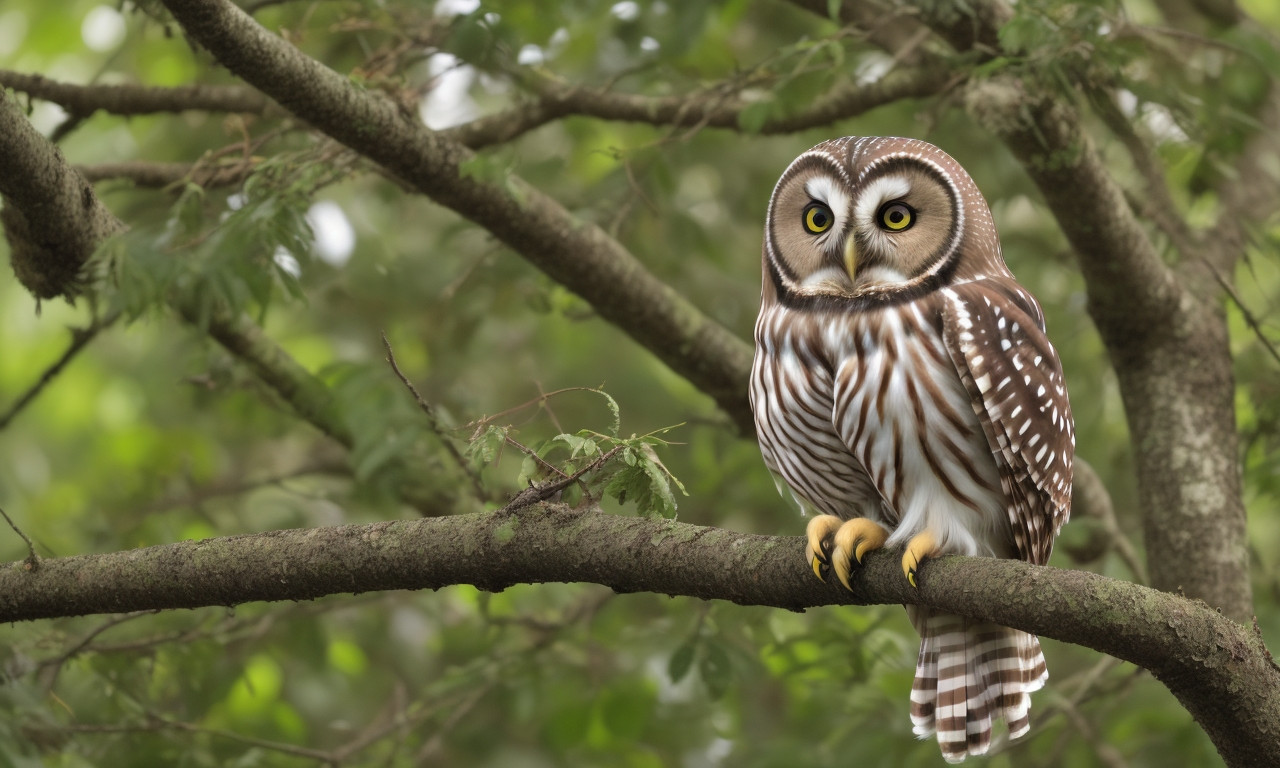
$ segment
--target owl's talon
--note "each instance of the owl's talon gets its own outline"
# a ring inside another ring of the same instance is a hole
[[[915,535],[908,542],[902,560],[902,567],[909,583],[912,587],[918,589],[917,576],[919,567],[923,560],[938,555],[937,539],[931,531],[927,529]]]
[[[825,583],[826,579],[825,574],[830,568],[829,564],[823,561],[820,556],[815,555],[812,559],[812,569],[815,576],[821,581]]]
[[[826,582],[825,574],[830,568],[830,555],[832,547],[832,537],[843,521],[838,517],[831,515],[819,515],[808,522],[806,533],[807,541],[805,555],[806,562],[820,581]]]
[[[878,523],[867,518],[857,518],[844,522],[834,536],[834,547],[832,557],[832,564],[842,584],[851,591],[850,578],[854,562],[860,566],[866,553],[883,546],[889,535],[888,531]]]

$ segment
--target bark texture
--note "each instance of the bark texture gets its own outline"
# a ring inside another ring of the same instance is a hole
[[[102,240],[122,228],[118,220],[99,201],[88,182],[66,162],[59,150],[41,137],[6,92],[0,92],[0,183],[0,194],[5,200],[0,219],[10,246],[12,267],[20,282],[39,299],[73,295],[78,291],[82,266]]]
[[[1138,470],[1138,483],[1152,586],[1169,591],[1183,590],[1243,621],[1253,614],[1246,548],[1246,523],[1241,484],[1234,404],[1234,382],[1225,314],[1215,290],[1205,291],[1203,273],[1193,289],[1184,277],[1164,263],[1107,170],[1074,111],[1053,99],[1031,97],[1017,79],[994,79],[971,88],[968,96],[970,112],[1007,143],[1038,187],[1076,253],[1088,287],[1088,310],[1104,341],[1119,381]]]
[[[325,595],[393,589],[436,589],[461,583],[496,592],[518,583],[591,582],[625,593],[643,591],[797,610],[836,604],[925,604],[1089,647],[1147,668],[1168,687],[1210,735],[1229,766],[1270,766],[1280,750],[1280,673],[1258,635],[1250,628],[1234,623],[1202,602],[1085,572],[1035,566],[1018,561],[949,556],[922,565],[919,591],[910,587],[900,569],[900,552],[872,552],[854,579],[852,594],[837,584],[819,584],[803,562],[803,538],[757,536],[670,521],[617,516],[539,503],[511,513],[495,512],[406,521],[292,530],[171,544],[117,553],[42,560],[35,570],[25,561],[0,569],[0,622],[82,614],[235,605],[249,601],[314,599]]]

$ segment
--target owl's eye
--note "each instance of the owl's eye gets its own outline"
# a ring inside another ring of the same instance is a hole
[[[812,201],[803,209],[803,222],[805,229],[808,233],[816,235],[821,234],[829,230],[833,224],[834,217],[830,208],[821,202]]]
[[[877,214],[877,223],[881,228],[891,232],[901,232],[911,227],[915,221],[915,211],[909,206],[901,202],[894,201],[882,205]]]

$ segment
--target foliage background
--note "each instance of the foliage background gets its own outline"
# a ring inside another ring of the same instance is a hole
[[[419,515],[400,495],[407,483],[437,494],[441,444],[384,361],[379,332],[385,329],[401,366],[463,446],[481,419],[533,400],[535,404],[495,419],[529,447],[580,429],[607,431],[613,416],[601,396],[566,388],[602,388],[618,402],[624,436],[680,424],[658,456],[689,492],[676,496],[681,520],[767,534],[799,532],[802,522],[780,501],[752,440],[739,437],[711,401],[563,289],[472,225],[350,159],[282,117],[187,112],[127,117],[96,114],[59,141],[72,163],[219,161],[253,168],[248,184],[159,191],[112,179],[96,185],[105,203],[133,228],[110,268],[115,288],[98,303],[36,302],[15,280],[0,283],[0,405],[18,398],[65,349],[68,327],[89,325],[95,311],[121,307],[130,321],[106,329],[10,424],[0,440],[0,504],[47,556],[102,552],[192,538]],[[0,766],[159,765],[728,765],[939,764],[936,745],[913,741],[906,712],[917,642],[900,608],[818,609],[803,615],[577,585],[537,585],[489,595],[470,588],[329,598],[311,603],[49,621],[0,628]],[[948,100],[900,101],[841,124],[777,136],[754,135],[752,122],[807,102],[849,69],[874,77],[890,62],[832,22],[782,3],[602,3],[583,0],[558,5],[339,2],[264,4],[255,17],[336,70],[403,97],[435,127],[494,111],[539,73],[660,96],[758,72],[781,73],[737,131],[674,129],[569,117],[481,153],[472,172],[497,179],[510,170],[617,236],[648,268],[738,335],[749,339],[759,295],[760,229],[771,186],[793,156],[832,135],[913,135],[938,143],[968,168],[992,205],[1011,269],[1040,298],[1068,377],[1082,455],[1110,489],[1121,533],[1142,553],[1123,408],[1065,241],[1016,161]],[[1155,139],[1180,207],[1207,220],[1217,201],[1205,190],[1249,129],[1248,110],[1279,70],[1264,41],[1242,34],[1219,41],[1249,55],[1214,57],[1178,38],[1149,46],[1110,35],[1120,24],[1158,21],[1145,2],[1020,3],[1012,43],[1049,77],[1077,78],[1081,58],[1115,68],[1135,96],[1130,117]],[[1160,683],[1133,667],[1046,640],[1051,686],[1035,698],[1032,737],[991,759],[991,766],[1217,765],[1212,745]],[[70,82],[170,85],[233,80],[207,64],[152,7],[14,1],[0,11],[0,66]],[[1256,608],[1264,637],[1280,634],[1276,363],[1234,304],[1230,305]],[[275,341],[332,387],[356,446],[348,453],[304,423],[206,335],[156,304],[172,285],[193,285],[255,312]],[[1238,277],[1240,300],[1273,336],[1280,277],[1274,216]],[[1090,519],[1067,527],[1053,563],[1139,579]],[[483,473],[490,508],[519,487],[523,457],[510,445]],[[51,133],[66,119],[51,103],[31,100],[32,122]],[[218,227],[219,235],[175,262],[164,246]],[[1241,3],[1255,18],[1280,32],[1280,14],[1265,0]],[[0,562],[26,556],[17,536],[0,535]],[[1186,47],[1186,69],[1172,74],[1159,58]],[[273,255],[275,245],[292,250],[298,279]],[[1122,148],[1102,141],[1101,151],[1124,168]],[[636,514],[635,505],[605,501],[610,512]],[[341,222],[354,238],[344,253]]]

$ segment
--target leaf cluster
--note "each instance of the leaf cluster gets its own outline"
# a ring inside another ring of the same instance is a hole
[[[512,446],[524,454],[516,481],[519,487],[557,486],[563,502],[572,505],[597,503],[605,495],[621,505],[631,501],[641,516],[676,517],[677,503],[673,488],[687,497],[685,486],[659,459],[656,448],[672,445],[661,436],[681,425],[662,428],[642,435],[620,436],[621,416],[617,401],[603,389],[585,389],[599,395],[607,405],[613,419],[606,432],[584,429],[571,433],[562,433],[527,446],[514,439],[515,427],[483,422],[475,429],[464,453],[479,468],[498,461],[506,447]]]

